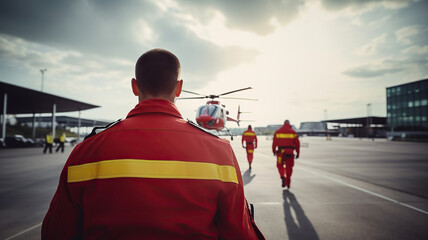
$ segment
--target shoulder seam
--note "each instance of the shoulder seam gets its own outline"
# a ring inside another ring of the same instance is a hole
[[[108,129],[121,122],[122,120],[123,119],[119,119],[106,125],[102,127],[94,127],[89,135],[88,135],[83,139],[85,140],[90,138]],[[97,130],[101,130],[99,131],[97,133]]]
[[[192,121],[188,119],[187,118],[187,123],[193,127],[198,129],[203,132],[208,134],[217,138],[219,138],[218,136],[212,133],[211,133],[200,127],[195,123]]]

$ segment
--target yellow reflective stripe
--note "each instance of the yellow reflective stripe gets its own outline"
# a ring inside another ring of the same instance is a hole
[[[95,179],[103,179],[129,177],[142,178],[173,179],[192,179],[219,180],[225,182],[229,182],[238,183],[236,171],[233,166],[223,165],[219,165],[211,163],[175,161],[155,160],[120,159],[118,160],[108,160],[87,164],[71,166],[68,167],[68,176],[67,183],[87,181]]]
[[[246,132],[245,131],[244,136],[256,136],[256,134],[251,132]]]
[[[292,139],[297,137],[297,134],[285,133],[277,133],[276,136],[276,138],[279,138]]]
[[[253,153],[255,151],[253,150],[248,150],[248,153]]]

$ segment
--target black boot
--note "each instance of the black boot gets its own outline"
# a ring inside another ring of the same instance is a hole
[[[286,186],[285,177],[283,176],[281,177],[282,181],[282,187],[284,188]]]

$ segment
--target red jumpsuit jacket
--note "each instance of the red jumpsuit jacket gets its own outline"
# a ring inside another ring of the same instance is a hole
[[[246,130],[242,135],[242,144],[245,140],[247,146],[249,144],[247,143],[254,144],[257,146],[257,137],[255,132],[251,130]]]
[[[284,148],[286,154],[294,154],[294,149],[298,155],[300,152],[300,143],[298,137],[296,133],[289,124],[284,124],[282,127],[275,132],[273,141],[272,148],[273,153],[276,153],[280,148]]]
[[[140,102],[128,115],[126,119],[77,145],[69,157],[61,174],[59,185],[43,222],[41,239],[224,239],[264,239],[251,217],[244,196],[242,178],[236,158],[229,142],[211,135],[193,126],[183,119],[173,103],[158,99],[151,99]]]

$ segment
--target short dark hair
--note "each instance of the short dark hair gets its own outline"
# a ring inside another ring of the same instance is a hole
[[[135,69],[135,75],[137,82],[138,87],[140,91],[144,94],[150,94],[154,96],[157,96],[161,94],[170,94],[174,89],[176,85],[178,78],[180,74],[180,63],[177,57],[172,53],[164,49],[152,49],[152,50],[145,52],[137,61]]]

